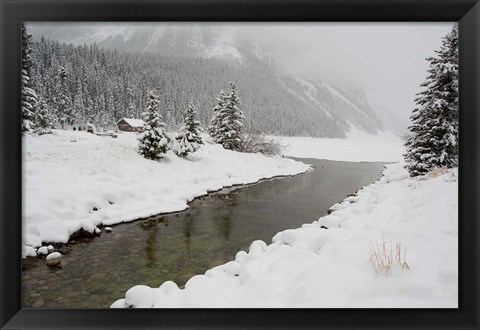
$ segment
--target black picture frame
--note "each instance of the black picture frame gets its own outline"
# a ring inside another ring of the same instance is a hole
[[[339,0],[335,1],[305,0],[261,0],[257,1],[241,0],[222,1],[218,0],[124,0],[112,1],[72,0],[0,0],[1,22],[1,43],[0,178],[1,182],[0,261],[0,329],[156,329],[300,329],[304,328],[411,329],[479,329],[479,200],[479,165],[480,55],[480,5],[478,0],[424,0],[420,1],[402,0]],[[460,44],[460,139],[459,224],[459,309],[173,309],[169,310],[51,309],[21,309],[21,210],[22,192],[21,171],[22,167],[20,117],[20,60],[21,32],[20,25],[22,21],[277,21],[411,21],[458,21]]]

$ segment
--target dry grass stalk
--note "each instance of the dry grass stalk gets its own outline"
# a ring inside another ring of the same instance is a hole
[[[448,172],[448,168],[446,167],[437,167],[430,171],[429,175],[431,178],[435,178]]]
[[[391,270],[395,259],[395,263],[401,266],[401,268],[410,269],[406,261],[406,254],[407,248],[405,247],[402,252],[402,246],[401,242],[395,242],[395,250],[393,247],[393,241],[385,241],[384,236],[382,231],[382,241],[380,244],[376,241],[370,241],[369,248],[369,260],[376,274],[381,274],[386,277]]]

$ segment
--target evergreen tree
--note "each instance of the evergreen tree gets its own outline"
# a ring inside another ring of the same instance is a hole
[[[69,94],[68,87],[68,83],[67,81],[68,77],[68,73],[65,67],[61,67],[59,71],[60,83],[60,93],[56,103],[57,114],[59,123],[62,129],[65,129],[65,124],[72,125],[75,121],[74,110],[71,98]]]
[[[130,103],[127,109],[126,113],[126,117],[129,118],[137,118],[136,114],[136,110],[134,104],[132,103]]]
[[[174,150],[175,154],[179,156],[184,157],[191,153],[192,153],[199,149],[201,144],[204,144],[200,136],[201,131],[200,122],[195,119],[196,111],[195,107],[192,102],[190,102],[186,111],[185,110],[184,126],[180,130],[179,134],[175,138],[176,142]]]
[[[35,106],[37,102],[37,95],[33,89],[32,74],[32,69],[33,65],[32,56],[31,35],[27,33],[26,25],[22,21],[22,59],[21,84],[22,106],[22,133],[31,130],[35,125],[36,119]]]
[[[77,79],[77,87],[75,90],[73,106],[73,112],[75,119],[74,117],[75,120],[71,122],[72,125],[76,123],[76,124],[80,124],[81,123],[78,123],[83,121],[82,119],[86,117],[85,114],[85,109],[84,104],[85,104],[82,87],[81,82],[80,84]]]
[[[244,126],[243,122],[244,118],[242,111],[240,109],[240,102],[238,97],[236,94],[236,87],[234,83],[230,81],[230,89],[225,101],[223,109],[220,112],[219,118],[221,118],[220,126],[217,132],[217,143],[221,144],[224,148],[237,151],[241,150],[242,142],[244,138]]]
[[[52,133],[51,128],[53,128],[51,115],[46,103],[43,98],[39,98],[39,100],[37,104],[37,126],[34,131],[36,133],[40,135],[46,134],[50,134]]]
[[[217,103],[213,109],[213,115],[208,128],[207,127],[207,131],[210,136],[215,143],[219,143],[219,130],[223,121],[225,101],[227,96],[222,89],[219,96],[216,99]]]
[[[410,135],[405,144],[407,151],[404,155],[407,169],[412,177],[425,174],[433,168],[442,167],[450,168],[458,165],[458,28],[456,23],[451,32],[443,38],[440,50],[435,51],[438,56],[427,58],[430,63],[427,79],[421,86],[425,89],[419,93],[415,101],[417,105],[411,116],[412,125],[409,127]]]
[[[158,111],[158,101],[156,96],[153,91],[149,91],[146,111],[142,114],[144,119],[144,132],[139,139],[139,147],[138,152],[147,159],[156,160],[162,158],[162,154],[168,152],[169,138],[164,129],[165,125],[162,121],[162,117]]]

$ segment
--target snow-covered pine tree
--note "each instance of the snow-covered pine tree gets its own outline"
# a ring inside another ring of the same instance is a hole
[[[137,112],[133,103],[130,103],[128,106],[126,113],[126,116],[129,118],[138,118],[138,116],[136,116],[136,112]]]
[[[37,104],[36,109],[37,107],[37,124],[35,129],[34,132],[40,135],[48,134],[52,134],[51,128],[53,128],[51,115],[47,105],[44,99],[40,97]]]
[[[193,103],[190,102],[186,111],[185,110],[184,126],[180,130],[178,134],[175,138],[176,142],[174,147],[174,151],[176,155],[183,157],[187,156],[190,153],[192,153],[199,149],[201,144],[203,144],[200,134],[202,130],[200,126],[200,122],[195,119],[196,113],[196,109]]]
[[[73,106],[73,112],[75,115],[75,119],[72,123],[72,125],[75,124],[83,124],[83,118],[85,118],[84,97],[81,83],[78,79],[76,83],[77,87],[75,91]]]
[[[59,73],[60,81],[60,93],[57,99],[56,105],[58,120],[63,130],[65,128],[65,124],[73,124],[75,121],[74,111],[72,102],[71,98],[69,94],[67,81],[68,77],[68,70],[64,67],[60,67]]]
[[[245,132],[243,122],[244,116],[240,108],[240,102],[238,97],[236,94],[236,87],[234,83],[230,81],[230,89],[228,94],[225,99],[224,107],[221,111],[222,115],[219,116],[222,120],[219,128],[217,132],[217,143],[221,144],[224,148],[237,151],[241,150]]]
[[[31,130],[36,125],[36,119],[35,106],[38,98],[33,88],[32,77],[32,66],[33,68],[32,54],[31,35],[27,33],[27,29],[25,23],[22,22],[21,29],[22,27],[22,63],[21,80],[22,110],[22,133]]]
[[[458,28],[456,23],[451,32],[442,39],[442,45],[436,56],[427,59],[430,63],[427,79],[421,86],[425,89],[419,93],[415,101],[417,105],[411,116],[412,124],[409,128],[410,134],[405,144],[407,151],[404,155],[406,163],[406,168],[412,177],[425,174],[434,168],[441,167],[451,168],[458,165]]]
[[[222,89],[219,95],[216,99],[217,103],[213,109],[213,114],[207,131],[210,136],[215,143],[219,143],[219,131],[222,122],[224,118],[224,111],[225,101],[227,96]]]
[[[147,159],[156,160],[162,158],[162,154],[167,152],[170,139],[164,130],[165,124],[161,121],[163,120],[158,110],[158,101],[154,91],[149,91],[148,94],[147,106],[146,110],[143,114],[144,126],[144,131],[139,140],[138,153]]]

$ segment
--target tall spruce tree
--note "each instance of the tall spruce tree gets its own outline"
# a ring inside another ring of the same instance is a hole
[[[27,33],[27,29],[25,23],[22,22],[21,29],[22,27],[22,56],[21,60],[22,64],[21,79],[22,111],[22,133],[33,129],[36,123],[36,119],[35,106],[37,102],[37,95],[33,88],[32,73],[33,64],[32,55],[32,36]]]
[[[219,143],[220,139],[219,135],[219,131],[224,118],[224,108],[227,95],[222,90],[219,95],[216,99],[217,103],[213,109],[213,114],[207,131],[210,136],[215,143]]]
[[[52,133],[51,129],[53,126],[52,121],[51,114],[45,101],[43,98],[39,97],[39,99],[36,106],[37,110],[37,124],[35,129],[34,132],[40,135],[48,134]]]
[[[138,152],[147,159],[156,160],[162,158],[162,155],[168,151],[168,147],[170,140],[164,129],[165,125],[162,120],[163,119],[158,110],[158,102],[157,97],[153,91],[149,91],[148,94],[147,106],[146,110],[143,114],[144,126],[144,131],[139,140]]]
[[[241,150],[242,142],[244,138],[245,131],[243,122],[244,118],[243,112],[240,109],[240,102],[236,92],[236,87],[234,83],[230,81],[230,89],[228,94],[225,99],[224,107],[221,111],[222,115],[220,117],[222,121],[218,130],[217,140],[224,148],[237,151]]]
[[[184,126],[180,130],[178,134],[175,138],[176,142],[174,150],[175,154],[179,156],[184,157],[191,153],[192,153],[199,149],[203,142],[200,136],[201,131],[200,122],[195,119],[196,114],[196,110],[194,104],[190,102],[186,111],[185,112]]]
[[[407,151],[404,155],[406,163],[406,168],[412,177],[425,174],[436,167],[445,167],[450,168],[458,165],[458,28],[456,23],[451,31],[443,38],[440,50],[435,51],[438,56],[427,58],[430,63],[427,79],[421,86],[425,89],[418,94],[415,102],[417,106],[411,116],[412,125],[409,127],[410,135],[405,144]]]
[[[62,129],[64,129],[66,124],[72,125],[75,121],[74,110],[71,97],[68,88],[68,82],[67,84],[68,76],[68,72],[66,68],[62,66],[59,70],[60,84],[60,92],[56,102],[56,109],[59,123]]]

